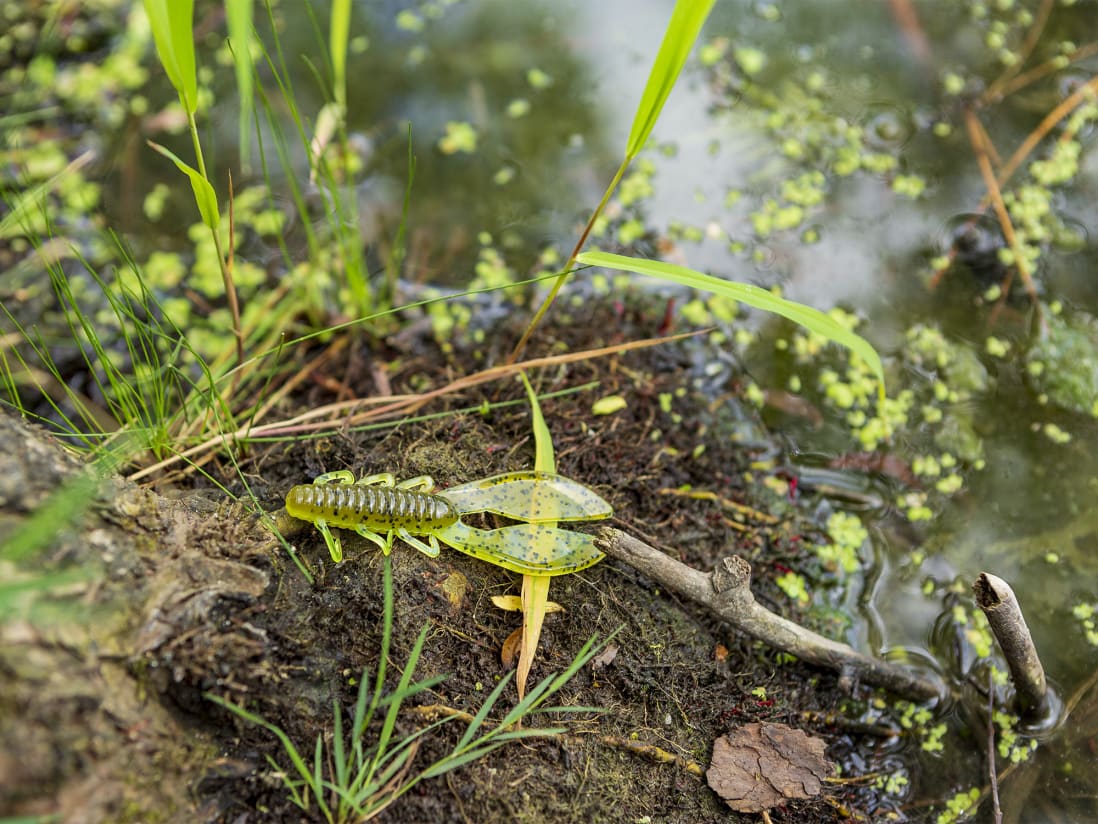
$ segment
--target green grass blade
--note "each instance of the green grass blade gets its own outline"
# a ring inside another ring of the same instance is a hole
[[[735,283],[669,263],[639,259],[593,250],[577,256],[577,263],[625,271],[669,281],[695,289],[709,291],[782,316],[849,349],[863,359],[873,371],[879,382],[879,397],[883,400],[885,396],[884,373],[880,357],[868,341],[847,329],[828,315],[814,308],[778,297],[767,290],[749,284]]]
[[[626,150],[626,156],[631,159],[636,156],[647,140],[674,85],[715,0],[678,0],[667,28],[636,112]]]
[[[476,733],[486,719],[489,713],[510,681],[511,672],[502,678],[483,703],[455,747],[455,751],[463,750],[473,740]]]
[[[254,107],[254,80],[251,49],[253,41],[253,0],[226,0],[227,25],[231,50],[233,57],[240,106],[239,117],[239,148],[241,163],[245,171],[249,171],[251,143],[250,130]]]
[[[330,17],[329,46],[333,75],[333,91],[335,100],[342,112],[346,112],[346,68],[351,12],[351,0],[333,0]]]
[[[258,715],[246,710],[242,707],[211,693],[204,693],[204,697],[230,711],[246,721],[264,728],[276,736],[282,745],[294,768],[304,781],[306,785],[313,789],[319,801],[322,798],[316,793],[317,783],[308,766],[295,746],[286,733],[280,728]]]
[[[102,434],[108,427],[107,421],[100,424],[95,413],[78,394],[68,389],[65,380],[37,330],[32,334],[18,323],[4,305],[0,304],[0,308],[32,351],[36,363],[47,372],[56,385],[66,387],[65,397],[72,405],[74,415],[80,418],[83,428],[66,413],[61,404],[61,397],[55,399],[47,386],[35,377],[35,371],[18,349],[10,349],[11,354],[19,364],[30,385],[37,389],[39,397],[48,404],[60,423],[38,415],[33,415],[40,424],[62,432],[65,437],[77,440],[85,447],[91,448],[101,441]],[[19,389],[17,385],[12,391],[18,393],[9,400],[25,416],[29,414],[24,407],[22,398],[18,396]],[[108,425],[114,427],[113,421]]]
[[[494,742],[455,756],[448,756],[436,762],[427,768],[418,778],[422,779],[437,777],[485,756],[502,746],[504,742]]]
[[[284,787],[288,790],[291,800],[295,805],[304,810],[309,810],[308,799],[308,794],[303,794],[298,791],[299,787],[308,786],[305,782],[297,781],[290,778],[274,758],[268,754],[264,757],[274,773],[280,776]]]
[[[386,672],[392,634],[393,612],[394,607],[392,577],[392,567],[391,556],[385,555],[383,561],[383,622],[380,654],[375,685],[370,705],[362,719],[361,727],[356,725],[353,733],[356,740],[362,735],[366,727],[371,721],[383,695]]]
[[[519,374],[526,391],[531,411],[531,421],[535,444],[535,471],[555,472],[555,456],[551,433],[548,428],[541,410],[537,396],[524,371]]]
[[[193,33],[193,14],[194,0],[144,0],[144,7],[150,22],[158,56],[188,115],[194,115],[198,102],[196,66]]]
[[[389,698],[389,706],[377,740],[375,757],[371,771],[371,775],[378,764],[382,754],[386,751],[394,730],[399,711],[404,699],[409,693],[409,685],[423,648],[430,627],[428,623],[421,630],[411,651],[397,687]]]
[[[382,698],[379,703],[379,707],[387,705],[393,701],[404,701],[422,692],[433,689],[446,680],[447,676],[440,674],[425,679],[412,684],[402,691],[393,693]]]
[[[338,700],[333,700],[333,725],[332,748],[336,781],[339,786],[346,786],[348,778],[348,763],[344,756],[344,740],[342,714]]]
[[[399,771],[400,767],[396,765],[405,763],[408,757],[414,754],[416,750],[414,745],[421,739],[441,727],[456,720],[454,717],[445,717],[435,721],[407,736],[392,747],[385,753],[378,763],[381,770],[375,778],[375,783],[379,786],[385,786],[395,774]]]
[[[361,743],[361,738],[368,722],[367,717],[368,697],[368,669],[364,668],[359,679],[359,687],[357,695],[351,729],[351,738],[358,763],[361,764],[363,760],[363,753]]]
[[[325,806],[323,799],[322,791],[326,783],[323,777],[324,760],[323,755],[323,734],[318,734],[315,745],[312,779],[310,785],[313,789],[314,794],[317,798],[320,805]]]
[[[534,727],[509,730],[493,737],[493,743],[497,742],[504,743],[508,741],[542,737],[548,737],[562,734],[568,731],[566,727]]]
[[[164,146],[148,140],[148,145],[156,151],[169,159],[189,178],[200,213],[204,224],[213,231],[217,229],[220,221],[220,217],[217,197],[213,187],[203,174],[189,165]]]

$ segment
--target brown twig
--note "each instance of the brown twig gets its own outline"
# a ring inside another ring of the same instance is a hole
[[[1004,85],[1000,92],[1000,97],[1006,97],[1018,90],[1048,75],[1059,71],[1065,67],[1063,60],[1059,57],[1048,60],[1029,70],[1018,75]],[[1065,57],[1068,65],[1084,60],[1098,53],[1098,42],[1092,42],[1078,48]]]
[[[1098,92],[1098,77],[1094,77],[1077,89],[1043,118],[1041,122],[1023,141],[1003,166],[998,177],[998,186],[1002,187],[1048,133],[1074,110],[1096,92]],[[986,202],[981,205],[981,210],[986,207]]]
[[[778,523],[779,518],[724,497],[710,490],[684,490],[673,488],[661,488],[657,493],[661,495],[669,495],[694,499],[711,501],[719,503],[722,507],[730,510],[742,517],[747,517],[756,522],[772,525]]]
[[[707,574],[691,568],[620,530],[605,527],[596,535],[595,544],[605,553],[632,566],[651,578],[705,607],[714,615],[749,635],[804,661],[840,671],[843,681],[861,680],[915,700],[930,700],[943,695],[943,685],[886,662],[869,657],[846,645],[821,636],[767,610],[756,602],[750,588],[750,565],[737,555],[723,559],[712,573]]]
[[[604,744],[633,753],[655,763],[665,763],[672,764],[685,772],[698,778],[703,778],[705,774],[705,768],[697,762],[670,752],[652,744],[646,744],[636,740],[627,739],[612,735],[604,735],[599,738]]]
[[[924,30],[919,21],[918,14],[911,0],[890,0],[889,4],[893,18],[901,30],[903,38],[911,52],[926,69],[932,67],[928,39]]]
[[[1094,77],[1077,89],[1043,118],[1040,124],[1027,136],[1002,166],[997,176],[995,188],[999,193],[1020,166],[1052,130],[1075,109],[1098,91],[1098,77]],[[993,203],[992,186],[988,185],[988,193],[976,208],[975,214],[981,214]],[[935,272],[929,284],[930,289],[936,288],[948,267],[943,267]],[[995,151],[989,139],[981,141],[981,145]],[[956,252],[951,248],[948,257],[951,264]],[[975,118],[969,109],[966,113],[966,126],[970,117]],[[982,167],[981,169],[986,185],[989,178]],[[973,140],[973,146],[979,156],[977,145]],[[1094,50],[1098,52],[1098,44],[1094,44]],[[987,136],[981,126],[979,130]]]
[[[1000,186],[992,169],[989,154],[992,148],[990,139],[979,122],[972,110],[968,108],[965,112],[965,122],[981,174],[1007,243],[1014,255],[1014,262],[1030,297],[1035,305],[1039,305],[1036,291],[1022,247],[1016,236],[1010,216],[1002,197]]]
[[[1016,698],[1020,715],[1027,720],[1039,719],[1047,715],[1050,705],[1045,674],[1023,614],[1011,587],[1002,579],[988,573],[981,573],[973,585],[976,602],[984,613],[1006,659],[1016,690]]]
[[[346,344],[349,339],[345,337],[338,337],[317,356],[303,366],[281,386],[269,396],[257,410],[252,419],[253,424],[256,424],[265,417],[267,413],[300,385],[305,379],[332,359]]]

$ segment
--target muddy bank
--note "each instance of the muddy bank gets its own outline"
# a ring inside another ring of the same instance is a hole
[[[96,575],[58,596],[55,621],[9,621],[3,628],[4,744],[0,808],[7,813],[61,812],[67,820],[301,821],[267,756],[289,765],[274,735],[241,721],[203,697],[208,692],[244,705],[277,725],[308,754],[319,733],[330,737],[332,699],[351,712],[362,671],[377,672],[382,620],[381,557],[370,543],[344,532],[345,562],[332,565],[320,535],[306,524],[289,536],[315,577],[311,584],[245,506],[207,489],[173,490],[168,498],[115,480],[104,484],[84,516],[50,545],[43,566],[88,563]],[[550,595],[565,611],[548,617],[531,682],[564,668],[589,637],[615,635],[610,653],[580,671],[553,703],[602,708],[567,720],[569,733],[554,739],[514,743],[441,778],[423,782],[391,805],[379,821],[550,820],[758,820],[728,811],[690,765],[708,766],[713,740],[748,721],[780,721],[824,738],[832,758],[864,766],[897,756],[899,743],[856,721],[870,692],[859,686],[853,698],[838,689],[838,674],[803,666],[733,632],[620,563],[609,561],[554,581]],[[640,351],[532,376],[541,394],[598,382],[597,389],[543,401],[562,474],[582,480],[615,505],[615,524],[702,570],[732,552],[746,557],[755,569],[755,596],[765,605],[829,634],[837,627],[803,611],[774,584],[778,576],[805,563],[805,548],[819,533],[791,501],[769,491],[759,461],[772,460],[777,447],[734,398],[734,377],[723,397],[698,394],[698,351],[681,345]],[[514,405],[293,444],[254,445],[239,459],[244,478],[265,509],[277,510],[288,487],[333,469],[433,476],[443,486],[531,465],[533,445],[521,386],[509,380],[443,403],[455,408],[515,401]],[[520,619],[493,606],[489,596],[517,592],[519,577],[451,550],[434,560],[399,545],[393,553],[395,611],[389,669],[393,686],[423,625],[430,627],[416,677],[447,676],[419,702],[474,714],[505,671],[499,650]],[[4,418],[5,438],[25,448],[12,453],[24,497],[8,496],[5,511],[25,514],[59,486],[77,465],[25,424]],[[377,343],[360,347],[333,368],[350,385],[384,369],[395,392],[435,380],[454,365],[426,347],[396,354]],[[820,798],[773,810],[774,821],[835,821],[841,808],[876,815],[873,792],[835,784]],[[463,730],[453,722],[424,739],[413,768],[421,769],[449,751]],[[295,403],[316,405],[332,386],[327,375],[314,375]],[[592,415],[595,398],[621,394],[627,405],[613,415]],[[428,721],[413,711],[400,717],[396,734],[410,733]],[[221,466],[230,492],[242,496],[245,484]],[[673,763],[654,763],[645,745],[679,758]],[[610,314],[590,318],[588,328],[613,328]],[[717,493],[709,498],[671,494],[688,487]],[[551,350],[575,343],[561,338],[540,344]],[[512,685],[501,700],[501,710],[516,701]],[[34,742],[28,754],[15,742]]]

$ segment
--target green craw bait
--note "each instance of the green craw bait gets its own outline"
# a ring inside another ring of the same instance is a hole
[[[311,484],[294,486],[286,496],[286,510],[291,516],[314,523],[322,534],[334,562],[342,560],[342,546],[331,527],[352,529],[388,554],[396,537],[431,557],[439,556],[439,542],[485,561],[519,573],[552,576],[583,570],[604,558],[589,535],[555,528],[554,522],[605,519],[613,510],[598,494],[575,481],[553,473],[529,471],[507,473],[434,492],[433,479],[424,475],[398,483],[390,472],[355,479],[349,470],[321,474]],[[494,513],[524,523],[488,530],[471,527],[460,521],[462,515],[480,512]]]

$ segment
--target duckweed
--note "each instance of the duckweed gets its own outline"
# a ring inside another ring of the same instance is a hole
[[[817,556],[826,567],[849,574],[856,572],[861,568],[860,550],[869,540],[868,533],[861,521],[856,515],[844,512],[835,512],[828,518],[827,531],[832,543],[815,547]]]
[[[960,791],[951,797],[946,803],[946,809],[935,818],[935,824],[953,824],[975,812],[981,796],[981,792],[977,786],[965,791]]]
[[[438,141],[438,147],[441,152],[448,155],[460,153],[471,154],[476,153],[478,136],[474,127],[467,122],[455,121],[448,121],[445,126],[445,134]]]
[[[792,600],[803,606],[809,605],[810,599],[805,580],[801,575],[792,571],[787,571],[775,579],[775,584]]]
[[[1049,403],[1071,411],[1098,417],[1098,354],[1093,341],[1098,340],[1098,321],[1080,311],[1068,319],[1050,312],[1046,316],[1046,333],[1034,340],[1025,357],[1026,370],[1030,384],[1036,394],[1047,396]]]
[[[1098,623],[1095,619],[1096,611],[1095,605],[1090,603],[1079,603],[1074,606],[1072,610],[1072,614],[1079,622],[1083,629],[1088,643],[1094,646],[1098,646]]]
[[[998,736],[997,751],[1000,757],[1013,764],[1017,764],[1028,760],[1037,748],[1037,740],[1021,735],[1018,731],[1019,716],[999,710],[992,713],[992,719],[998,730]]]

